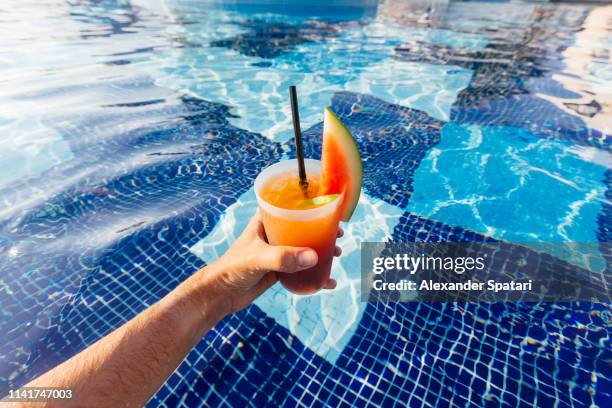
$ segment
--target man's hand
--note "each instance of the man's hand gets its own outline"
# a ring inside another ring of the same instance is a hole
[[[315,266],[318,260],[317,254],[314,250],[305,247],[275,246],[268,244],[260,216],[258,212],[253,218],[240,236],[226,253],[217,261],[197,273],[210,274],[204,278],[213,285],[218,293],[222,293],[227,302],[226,309],[227,314],[241,310],[247,306],[260,295],[277,282],[278,278],[277,273],[292,273]],[[324,289],[332,289],[336,287],[336,281],[330,278]],[[342,253],[340,248],[336,247],[334,256],[338,256]],[[339,237],[343,236],[343,232],[340,228],[338,232]]]
[[[153,393],[157,390],[203,335],[228,314],[242,309],[277,281],[277,273],[291,273],[314,266],[317,262],[317,254],[313,249],[268,245],[259,215],[256,215],[239,238],[220,259],[201,269],[179,285],[161,300],[94,344],[31,382],[28,386],[66,388],[72,390],[74,397],[67,406],[83,406],[100,407],[115,406],[136,407],[143,406]],[[336,282],[330,279],[326,285],[327,289],[335,288]],[[49,401],[44,407],[65,405]],[[336,248],[336,256],[340,255],[340,249]],[[343,232],[339,230],[337,235],[342,236]]]

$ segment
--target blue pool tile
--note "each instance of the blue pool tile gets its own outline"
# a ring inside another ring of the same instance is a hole
[[[601,182],[607,169],[600,163],[594,163],[574,145],[558,141],[543,141],[531,132],[518,128],[469,126],[450,123],[442,127],[442,141],[426,155],[414,175],[414,194],[408,208],[415,213],[491,235],[497,238],[517,242],[544,241],[596,242],[598,220],[605,202],[606,186]],[[478,236],[466,232],[466,240],[477,240]],[[551,207],[550,202],[559,204]]]
[[[59,87],[45,88],[64,67],[47,67],[50,76],[14,99],[41,105],[39,126],[51,135],[28,178],[16,173],[0,182],[2,199],[14,204],[10,216],[0,219],[0,277],[11,293],[2,292],[0,307],[5,318],[1,338],[6,352],[0,353],[0,391],[21,384],[84,348],[163,296],[204,263],[188,250],[211,232],[222,216],[250,186],[260,170],[294,149],[231,125],[241,119],[236,112],[280,112],[283,100],[274,92],[296,78],[305,82],[316,70],[324,80],[311,86],[326,90],[308,102],[319,111],[333,91],[360,85],[359,93],[337,93],[331,105],[356,135],[364,160],[366,193],[406,212],[393,225],[393,240],[441,242],[493,241],[473,224],[467,211],[424,217],[412,208],[419,194],[431,193],[417,179],[429,155],[441,146],[443,122],[431,117],[432,112],[441,112],[456,125],[523,129],[542,139],[559,140],[609,153],[608,135],[585,124],[600,102],[564,103],[565,110],[533,94],[569,99],[581,96],[553,79],[552,73],[564,71],[561,54],[579,33],[589,7],[494,4],[505,11],[528,10],[523,20],[501,13],[478,23],[472,17],[488,7],[484,3],[462,16],[465,4],[455,3],[446,11],[461,18],[440,18],[438,8],[404,14],[381,2],[379,16],[395,23],[307,21],[232,16],[213,29],[192,30],[202,15],[197,2],[172,2],[167,9],[174,19],[169,31],[165,22],[156,27],[156,14],[119,1],[70,3],[65,17],[80,24],[65,24],[65,39],[76,49],[87,46]],[[255,305],[222,321],[202,339],[147,405],[152,406],[424,406],[610,406],[609,304],[410,304],[382,303],[365,305],[352,336],[333,363],[306,347],[296,336]],[[612,171],[590,177],[605,187],[600,209],[576,230],[589,233],[588,240],[610,241]],[[173,70],[172,86],[233,101],[233,107],[159,89],[154,79],[131,73],[147,66],[153,71]],[[397,66],[396,60],[411,67],[398,78],[409,83],[411,72],[427,71],[423,85],[381,91],[376,70]],[[274,95],[263,104],[240,98],[243,73],[271,76],[252,84],[251,93]],[[204,74],[223,51],[235,65],[222,68],[233,80],[213,81]],[[319,157],[321,124],[304,132],[310,157]],[[148,36],[146,26],[164,41],[123,52],[114,50]],[[309,61],[312,49],[323,54],[342,43],[327,61]],[[287,115],[271,116],[257,130],[277,126]],[[72,69],[92,65],[81,84]],[[97,44],[107,47],[112,42],[111,60],[97,53]],[[160,60],[158,49],[167,39],[170,58]],[[393,104],[399,96],[410,106],[428,110],[430,114]],[[523,133],[514,132],[508,146],[526,141]],[[454,85],[431,88],[440,75]],[[506,187],[502,180],[493,180],[494,188]],[[385,101],[363,92],[391,98]],[[1,117],[1,127],[13,119]],[[204,83],[219,88],[211,93]]]
[[[606,135],[600,130],[589,128],[579,114],[571,114],[535,94],[544,94],[552,97],[572,99],[583,96],[564,88],[562,84],[552,79],[551,72],[564,68],[559,60],[547,56],[548,51],[554,47],[554,52],[559,52],[572,45],[573,33],[571,26],[578,27],[585,16],[584,14],[556,33],[544,30],[526,42],[524,38],[518,37],[501,41],[491,41],[481,49],[451,47],[418,41],[396,47],[397,58],[408,61],[424,61],[431,64],[459,66],[473,71],[472,78],[468,86],[460,92],[451,111],[451,120],[458,123],[471,124],[520,127],[532,131],[540,137],[559,138],[579,144],[604,148],[610,152],[610,135]]]
[[[460,307],[466,310],[461,318],[450,304],[369,304],[355,336],[336,363],[350,372],[355,372],[355,362],[366,368],[381,350],[390,348],[393,355],[411,356],[412,365],[394,363],[394,372],[405,374],[387,377],[384,371],[380,375],[394,383],[402,383],[401,389],[420,399],[434,398],[421,391],[432,387],[430,383],[420,383],[416,378],[426,381],[444,375],[446,385],[451,385],[451,390],[442,392],[448,399],[436,402],[443,404],[451,399],[456,403],[479,405],[490,399],[514,405],[529,405],[536,397],[545,402],[554,378],[563,378],[549,370],[538,370],[539,353],[553,353],[552,349],[523,351],[521,362],[509,356],[516,356],[523,339],[530,334],[537,339],[548,332],[549,323],[546,318],[557,310],[549,304],[543,304],[533,311],[529,305],[513,304],[497,304],[489,310],[486,305],[466,304]],[[468,235],[466,231],[408,214],[396,228],[394,235],[395,240],[415,240],[413,225],[419,225],[419,229],[436,230],[440,232],[436,239],[446,240],[451,232],[463,237],[479,235],[473,232]],[[485,396],[486,380],[492,377],[505,380],[504,390],[514,390],[519,399],[506,392],[492,391]],[[388,325],[391,313],[396,319],[400,316],[400,334],[409,339],[409,343],[401,344],[392,333],[398,329],[398,325]],[[586,373],[577,368],[574,361],[560,355],[561,360],[567,359],[568,375],[579,376]],[[529,319],[529,326],[522,324],[502,325],[507,317]],[[587,304],[571,307],[575,315],[590,314]],[[477,336],[470,339],[462,329],[467,327]],[[443,359],[432,365],[431,358],[435,355]],[[584,331],[565,336],[585,336]],[[453,355],[447,355],[440,350],[453,350]],[[422,377],[418,376],[417,368],[423,371]],[[384,381],[378,388],[385,389]],[[576,354],[568,350],[573,359]],[[378,366],[373,372],[380,373]],[[478,316],[477,321],[470,316]],[[502,374],[502,370],[507,370],[507,374]],[[421,362],[423,366],[414,366]]]
[[[555,138],[586,146],[593,146],[610,151],[612,147],[610,141],[610,135],[606,135],[602,131],[588,127],[586,123],[578,116],[569,114],[548,101],[531,95],[520,95],[507,99],[491,99],[487,101],[482,101],[476,106],[463,107],[455,106],[451,112],[451,120],[459,123],[492,126],[504,126],[524,128],[544,138]]]
[[[261,169],[278,160],[282,152],[280,146],[261,136],[230,127],[225,118],[227,107],[185,97],[173,112],[186,116],[174,127],[151,129],[156,138],[149,138],[145,129],[133,131],[132,144],[122,145],[124,156],[156,145],[161,138],[180,140],[194,147],[186,154],[165,156],[163,161],[155,160],[132,174],[106,178],[103,172],[93,185],[74,186],[79,194],[65,192],[22,215],[19,222],[1,231],[13,244],[28,249],[28,258],[20,257],[2,267],[4,279],[8,282],[13,281],[14,296],[2,298],[4,310],[13,312],[9,324],[24,328],[23,321],[40,325],[45,315],[39,312],[45,308],[56,311],[55,318],[44,325],[37,338],[29,338],[28,354],[13,356],[14,360],[27,358],[31,367],[30,377],[56,363],[58,356],[70,356],[157,300],[203,264],[185,249],[210,231],[225,208],[251,186],[254,179]],[[81,231],[98,230],[109,223],[109,215],[120,222],[107,233],[84,237],[82,242],[72,242],[62,238]],[[45,238],[49,234],[65,246],[62,256],[44,256],[48,243]],[[164,221],[150,223],[139,212],[139,204],[168,215]],[[41,298],[29,308],[18,306],[25,291],[40,294]],[[53,290],[48,281],[64,280],[59,303],[48,296]],[[24,335],[34,332],[15,330],[11,344],[22,344]],[[103,160],[112,161],[118,145],[111,143]],[[207,134],[212,128],[216,133],[203,140],[189,135]],[[38,273],[27,276],[21,271],[37,266]],[[18,377],[12,381],[20,383],[29,377]],[[83,256],[76,256],[82,247],[84,251]],[[98,144],[91,149],[101,149]]]
[[[279,21],[263,19],[250,19],[235,23],[246,31],[230,38],[215,40],[209,44],[214,47],[223,47],[232,49],[246,56],[254,56],[269,59],[277,57],[304,43],[315,41],[326,41],[334,38],[338,35],[337,25],[331,25],[325,22],[318,22],[290,23]]]
[[[432,118],[423,112],[388,103],[372,96],[343,92],[338,92],[332,99],[331,108],[339,117],[352,133],[358,144],[363,163],[364,171],[363,186],[366,193],[403,209],[408,203],[413,191],[413,175],[427,152],[440,141],[440,132],[443,122]],[[304,150],[305,156],[320,159],[322,140],[322,122],[303,132]],[[285,149],[290,157],[294,157],[292,142],[286,142]]]

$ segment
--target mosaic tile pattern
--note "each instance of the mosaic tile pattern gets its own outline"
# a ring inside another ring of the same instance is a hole
[[[363,183],[364,190],[372,196],[378,198],[403,209],[407,205],[412,194],[412,175],[427,152],[440,141],[440,132],[443,122],[432,118],[423,112],[390,104],[371,96],[343,92],[333,95],[331,109],[342,118],[343,122],[355,137],[362,157],[364,174]],[[303,132],[304,153],[308,157],[320,159],[321,145],[322,123]],[[289,157],[295,157],[291,140],[284,144],[285,150],[289,152]]]
[[[167,8],[147,9],[146,4],[111,1],[59,4],[46,8],[17,1],[5,10],[7,60],[16,64],[0,64],[0,116],[1,142],[31,135],[47,140],[55,160],[0,181],[0,395],[10,386],[18,386],[89,345],[162,297],[204,262],[191,251],[214,231],[230,207],[238,206],[260,169],[293,153],[290,144],[273,141],[248,126],[236,126],[238,107],[194,97],[189,86],[212,80],[196,75],[212,62],[180,57],[180,50],[195,50],[197,55],[215,58],[212,48],[234,55],[235,64],[223,67],[241,84],[265,95],[272,68],[290,78],[306,78],[323,66],[326,81],[309,85],[324,88],[315,103],[329,104],[355,134],[364,159],[364,189],[370,202],[382,201],[398,218],[388,223],[388,240],[442,242],[491,240],[459,223],[445,223],[408,211],[417,194],[414,174],[441,143],[443,125],[480,125],[513,126],[545,137],[594,148],[595,156],[610,153],[606,132],[588,124],[603,113],[604,101],[574,102],[575,92],[552,77],[567,63],[559,53],[568,48],[593,8],[565,6],[522,6],[524,18],[508,18],[502,13],[486,15],[461,3],[435,10],[424,8],[395,25],[367,20],[344,23],[323,20],[297,24],[294,19],[240,16],[215,10],[222,24],[195,32],[185,29],[198,24],[195,14],[176,12],[175,3],[186,3],[187,11],[199,8],[196,2],[168,1]],[[224,320],[208,333],[151,400],[148,406],[553,406],[610,406],[611,398],[610,304],[431,304],[365,303],[342,346],[333,356],[310,349],[297,335],[256,304]],[[335,84],[371,84],[381,79],[368,70],[383,70],[391,60],[443,66],[435,76],[461,75],[461,80],[431,88],[419,87],[421,102],[415,104],[410,87],[383,93],[365,86],[357,92],[339,92]],[[612,177],[608,167],[601,182],[607,189],[597,221],[596,239],[607,243],[610,238]],[[340,40],[346,47],[322,64],[290,60],[304,47],[319,45],[319,56]],[[176,57],[172,80],[161,86],[152,69],[160,49]],[[308,156],[319,157],[321,122],[303,131]],[[567,111],[533,93],[568,99]],[[36,51],[35,61],[20,55],[24,45]],[[269,100],[275,114],[283,110],[284,100]],[[442,97],[445,102],[426,110],[424,102]],[[42,154],[31,148],[25,160],[36,161]],[[388,17],[395,1],[387,0],[381,8]],[[27,25],[9,25],[26,21],[40,31],[27,32]],[[359,222],[378,222],[373,211]],[[334,64],[342,52],[350,63]],[[44,39],[44,50],[33,39]],[[64,148],[52,149],[59,139]]]
[[[549,406],[555,403],[571,406],[593,394],[600,375],[593,381],[591,370],[610,357],[610,348],[599,349],[598,342],[610,343],[600,328],[610,310],[608,304],[580,303],[552,303],[442,304],[437,303],[425,304],[418,303],[404,304],[391,303],[383,306],[377,305],[380,310],[373,314],[407,317],[402,321],[390,321],[407,338],[417,342],[416,346],[407,341],[413,351],[422,349],[424,358],[430,358],[429,362],[422,361],[422,366],[430,374],[423,377],[423,389],[430,389],[432,379],[443,378],[437,386],[441,394],[457,405],[470,405]],[[487,241],[489,237],[406,213],[394,231],[393,240],[403,242],[425,241],[436,242]],[[556,359],[550,356],[567,356],[573,352],[586,358],[579,364],[572,365],[562,358]],[[606,404],[610,397],[607,390],[593,399],[594,404]],[[591,384],[582,388],[574,386],[573,378],[588,379],[591,375]],[[438,328],[426,328],[420,337],[416,332],[430,321]],[[504,388],[492,386],[501,375],[504,379]],[[521,364],[515,368],[508,362],[516,356]],[[568,342],[553,332],[563,333],[573,340]],[[610,389],[610,380],[606,378],[603,390]],[[377,326],[377,320],[373,319],[372,326]],[[449,393],[449,382],[454,385]]]
[[[542,136],[563,138],[575,143],[603,147],[610,151],[610,135],[606,135],[603,130],[589,128],[579,115],[572,115],[535,94],[540,93],[563,98],[575,98],[581,95],[564,88],[563,84],[551,79],[552,73],[561,69],[563,65],[561,54],[571,43],[571,37],[584,20],[586,13],[576,13],[570,16],[562,13],[563,9],[551,9],[541,8],[529,16],[531,23],[530,28],[519,31],[512,27],[493,30],[491,42],[481,49],[465,48],[456,48],[421,42],[410,42],[396,48],[396,58],[402,60],[428,62],[434,64],[455,65],[470,69],[473,73],[471,83],[460,94],[452,109],[451,120],[460,123],[521,127]],[[564,20],[564,27],[550,27],[545,22],[560,16]]]
[[[597,231],[597,237],[600,242],[607,243],[612,241],[612,204],[610,204],[612,197],[612,170],[607,170],[605,174],[604,182],[608,187],[605,196],[608,202],[602,205],[602,211],[597,219],[598,230]],[[608,265],[612,265],[612,255],[602,249],[602,255],[605,259]]]
[[[223,47],[232,49],[244,55],[270,59],[277,57],[299,45],[309,42],[322,42],[332,40],[340,28],[339,24],[331,24],[327,22],[312,21],[301,24],[289,24],[282,22],[271,23],[265,20],[248,20],[237,24],[247,31],[232,38],[212,41],[210,45],[214,47]]]
[[[281,147],[260,136],[227,126],[227,108],[191,98],[181,98],[181,104],[165,111],[165,115],[180,118],[180,126],[140,129],[130,134],[119,135],[121,150],[112,142],[104,146],[98,141],[93,144],[96,150],[104,148],[108,168],[118,153],[125,157],[153,147],[152,160],[127,174],[87,181],[87,185],[76,183],[69,192],[57,195],[40,206],[35,206],[4,225],[1,231],[2,241],[11,244],[2,248],[9,258],[1,267],[4,284],[16,291],[9,297],[1,297],[3,312],[11,318],[3,320],[4,343],[8,352],[1,354],[8,370],[2,381],[21,382],[56,363],[55,355],[66,356],[80,350],[161,297],[203,263],[187,252],[191,243],[210,232],[223,210],[252,185],[255,176],[265,167],[281,159]],[[158,148],[168,141],[183,142],[182,151],[167,151]],[[25,377],[21,366],[27,362],[29,369]],[[139,210],[146,201],[147,214]],[[152,212],[164,215],[152,220]]]
[[[321,121],[321,106],[327,106],[335,92],[346,90],[375,96],[389,102],[420,110],[439,120],[448,120],[452,104],[457,94],[469,83],[471,71],[457,67],[437,66],[396,60],[391,58],[395,46],[401,43],[403,32],[396,32],[381,24],[368,25],[343,23],[343,30],[330,42],[307,42],[296,46],[273,59],[267,59],[241,54],[226,48],[205,46],[214,38],[242,34],[241,25],[212,20],[209,14],[188,13],[200,23],[185,26],[180,33],[181,40],[203,44],[199,47],[160,51],[155,61],[146,65],[147,70],[156,80],[159,85],[200,96],[204,99],[219,102],[233,107],[232,112],[238,116],[231,119],[233,125],[263,134],[275,140],[288,140],[291,136],[291,114],[286,102],[288,85],[297,85],[300,97],[300,115],[304,129]],[[448,33],[410,32],[420,38],[432,37],[432,41],[447,43],[474,41],[472,37],[452,36]],[[272,30],[275,23],[273,19],[265,22]],[[368,40],[372,37],[380,38],[374,44]],[[393,78],[385,75],[390,71],[394,72]],[[236,78],[249,78],[241,83]]]
[[[450,122],[442,128],[441,141],[424,158],[414,176],[414,188],[416,192],[407,209],[414,213],[490,235],[512,242],[597,242],[597,220],[605,202],[606,185],[602,181],[607,168],[591,158],[599,150],[591,147],[579,147],[557,139],[543,139],[527,130],[515,127],[467,125]],[[550,196],[555,196],[555,206],[550,205]],[[542,194],[542,186],[546,186],[547,194]]]
[[[597,388],[609,389],[610,379],[602,378],[602,362],[610,358],[610,350],[598,346],[599,341],[608,342],[607,334],[597,328],[604,324],[609,308],[602,304],[503,304],[371,303],[366,305],[363,316],[351,340],[333,365],[302,346],[291,333],[275,324],[255,306],[227,320],[233,331],[217,329],[206,337],[215,346],[194,352],[149,404],[173,406],[180,401],[197,401],[203,399],[212,406],[262,405],[353,406],[433,405],[470,405],[547,406],[555,401],[570,406],[589,399],[588,395],[594,391],[590,370],[601,371],[597,376]],[[392,240],[408,242],[422,240],[430,242],[483,241],[491,239],[482,235],[406,213],[393,232]],[[580,365],[572,365],[551,356],[583,355]],[[597,404],[605,403],[610,396],[604,392],[593,401]],[[575,377],[591,385],[584,390],[574,384]],[[562,333],[569,342],[553,333]],[[197,375],[187,368],[196,367]],[[520,365],[512,364],[520,357]],[[561,394],[560,389],[571,390]]]
[[[279,285],[272,288],[255,300],[254,304],[278,324],[286,328],[306,347],[333,364],[354,334],[356,323],[361,320],[366,303],[361,301],[361,282],[360,267],[362,242],[377,242],[387,240],[402,214],[402,210],[381,200],[362,194],[358,205],[350,223],[344,225],[345,235],[337,242],[342,248],[342,257],[336,260],[332,267],[332,275],[339,283],[334,291],[324,291],[316,296],[302,296],[291,294]],[[190,251],[208,264],[221,256],[230,247],[247,225],[251,216],[258,209],[254,191],[251,189],[226,210],[213,231],[193,246]],[[342,310],[342,313],[333,313],[337,310]],[[376,219],[376,224],[370,221]]]

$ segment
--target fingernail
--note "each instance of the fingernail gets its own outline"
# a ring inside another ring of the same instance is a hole
[[[307,251],[303,251],[298,254],[298,263],[300,267],[308,267],[313,266],[316,264],[317,260],[317,255],[315,251],[311,250],[305,250]]]
[[[325,286],[324,289],[332,290],[336,288],[337,287],[337,283],[334,279],[330,279]]]

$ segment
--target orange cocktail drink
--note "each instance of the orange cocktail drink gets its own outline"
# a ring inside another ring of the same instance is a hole
[[[294,293],[303,294],[311,294],[324,287],[330,276],[340,216],[339,211],[339,204],[343,200],[341,195],[326,203],[319,205],[311,200],[318,195],[321,164],[316,160],[306,159],[305,164],[309,188],[304,192],[300,187],[296,160],[281,161],[265,169],[257,178],[254,186],[267,238],[270,244],[309,247],[318,253],[318,265],[296,273],[279,273],[279,279],[283,286]]]

